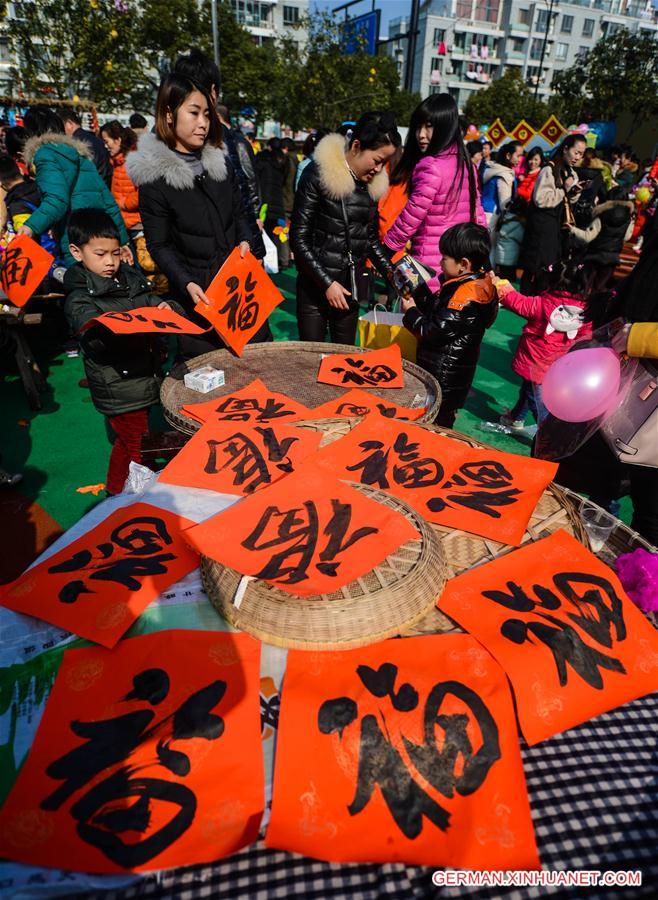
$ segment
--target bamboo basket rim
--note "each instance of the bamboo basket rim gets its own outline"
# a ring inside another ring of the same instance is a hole
[[[212,364],[221,367],[236,366],[248,356],[250,362],[271,357],[280,363],[283,355],[288,361],[291,353],[313,353],[318,355],[318,362],[322,354],[341,353],[362,353],[371,352],[366,348],[356,347],[351,345],[302,341],[278,341],[272,342],[247,344],[240,358],[225,349],[215,350],[174,366],[162,382],[160,397],[165,418],[169,424],[181,432],[192,435],[200,428],[200,424],[180,412],[182,406],[191,403],[203,403],[240,389],[226,384],[206,394],[200,394],[190,391],[190,398],[182,397],[184,391],[183,378],[186,372],[203,365]],[[405,375],[414,378],[424,389],[430,401],[425,412],[416,422],[432,422],[441,404],[441,388],[433,375],[414,363],[403,358],[402,364]],[[400,401],[398,391],[409,390],[406,384],[404,389],[388,389],[379,394],[378,389],[367,388],[368,392],[375,396],[390,400],[402,406],[409,405]],[[348,389],[326,385],[335,397]],[[268,384],[267,373],[251,373],[249,380],[258,377]],[[272,387],[282,393],[287,391]],[[291,399],[299,399],[291,394]],[[328,394],[326,400],[332,399]]]

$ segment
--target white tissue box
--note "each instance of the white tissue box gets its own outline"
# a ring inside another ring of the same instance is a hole
[[[224,371],[216,369],[210,365],[206,365],[188,372],[184,376],[184,383],[187,388],[202,393],[207,393],[225,384],[225,378]]]

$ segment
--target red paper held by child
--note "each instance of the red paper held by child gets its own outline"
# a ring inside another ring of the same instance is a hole
[[[49,253],[38,243],[26,235],[22,234],[13,239],[0,258],[0,287],[7,296],[11,303],[18,307],[23,307],[35,292],[48,273],[54,261],[54,257]]]
[[[129,311],[113,311],[105,313],[87,322],[83,330],[95,324],[101,324],[116,334],[150,333],[159,334],[189,334],[198,335],[210,330],[202,328],[183,316],[170,309],[160,309],[156,307],[142,307]]]

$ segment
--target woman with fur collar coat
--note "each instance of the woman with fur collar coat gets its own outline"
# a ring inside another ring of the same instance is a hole
[[[197,302],[208,303],[205,291],[233,249],[239,246],[243,255],[248,251],[251,232],[244,215],[239,184],[231,164],[221,147],[221,126],[210,97],[184,75],[170,74],[161,83],[156,106],[156,133],[141,135],[137,149],[126,158],[126,172],[139,190],[139,209],[148,251],[159,269],[168,279],[172,295],[183,307],[187,316],[199,324],[207,327],[207,321],[193,311]],[[225,346],[218,334],[213,329],[203,336],[179,336],[179,352],[186,359]],[[255,342],[273,339],[266,322],[253,338]]]
[[[365,263],[369,258],[383,275],[392,269],[389,257],[379,240],[377,202],[388,190],[388,177],[384,167],[401,142],[392,115],[371,112],[363,115],[357,123],[347,144],[340,134],[329,134],[318,143],[313,159],[301,176],[292,214],[290,241],[299,272],[297,282],[297,316],[300,340],[324,342],[328,328],[332,342],[348,344],[355,342],[360,303],[369,299],[369,272]]]

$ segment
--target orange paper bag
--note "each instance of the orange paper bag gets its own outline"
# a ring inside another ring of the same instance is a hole
[[[264,804],[264,784],[259,711],[259,643],[244,635],[172,630],[126,640],[110,653],[97,647],[66,651],[28,758],[0,814],[3,857],[26,864],[95,873],[140,872],[213,862],[256,841]]]
[[[14,238],[5,250],[0,260],[2,267],[0,271],[0,287],[7,296],[11,303],[18,307],[23,307],[35,292],[48,273],[55,258],[34,240],[24,234]]]
[[[460,441],[430,432],[417,426],[371,416],[338,441],[323,448],[314,459],[319,466],[342,478],[360,482],[389,492],[405,500],[430,522],[457,528],[510,544],[520,544],[531,515],[541,495],[556,471],[556,464],[505,453],[492,449],[475,449]]]
[[[230,494],[246,495],[267,486],[297,470],[301,462],[316,451],[322,438],[321,433],[277,423],[269,425],[234,424],[229,422],[207,422],[159,474],[158,481],[208,489]]]
[[[152,333],[159,334],[192,334],[197,335],[205,333],[208,329],[204,329],[172,310],[160,309],[152,307],[142,307],[127,311],[116,311],[105,313],[86,323],[85,329],[96,323],[103,325],[116,334]]]
[[[404,386],[404,380],[401,351],[397,343],[383,349],[361,353],[356,351],[352,354],[329,354],[323,357],[320,363],[317,382],[349,388],[400,388]]]
[[[497,663],[468,635],[441,635],[387,641],[355,650],[314,654],[289,650],[278,731],[272,813],[266,837],[267,846],[336,862],[390,862],[460,869],[537,869],[539,865],[509,685]]]
[[[114,511],[90,531],[28,571],[11,584],[0,589],[0,605],[41,619],[111,649],[146,608],[159,594],[198,566],[198,559],[182,538],[181,531],[194,523],[171,512],[143,503],[136,503]]]
[[[472,570],[449,581],[437,605],[473,635],[496,658],[511,680],[522,734],[531,745],[658,689],[658,633],[624,592],[616,574],[563,530]]]
[[[269,390],[258,377],[246,387],[202,403],[186,405],[181,408],[181,412],[199,422],[251,422],[255,424],[269,424],[275,422],[290,422],[310,418],[308,408],[283,394]]]
[[[401,545],[418,537],[417,531],[404,516],[366,496],[309,464],[304,464],[300,470],[187,531],[186,538],[196,551],[240,573],[265,580],[290,593],[305,596],[332,593],[371,570]]]
[[[210,307],[199,301],[194,310],[208,319],[227,345],[239,356],[250,339],[266,321],[273,309],[283,301],[283,296],[258,260],[250,252],[242,259],[239,248],[235,248],[229,256],[205,292],[211,303]]]
[[[309,419],[341,417],[362,417],[371,412],[375,412],[386,418],[414,421],[423,416],[426,411],[426,407],[416,408],[404,407],[383,399],[374,394],[358,389],[353,389],[346,392],[339,397],[310,410]]]

